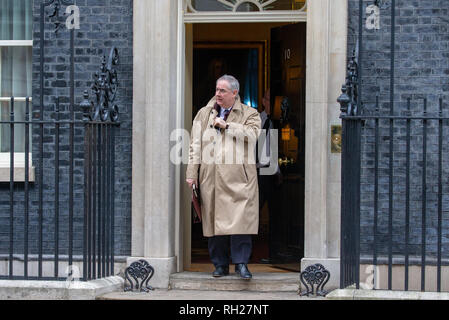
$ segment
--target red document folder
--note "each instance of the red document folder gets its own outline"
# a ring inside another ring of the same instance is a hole
[[[192,202],[194,210],[193,211],[193,222],[196,223],[201,223],[202,219],[201,210],[201,202],[199,190],[194,183],[192,190]]]

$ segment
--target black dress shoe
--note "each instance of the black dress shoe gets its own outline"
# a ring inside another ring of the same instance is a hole
[[[252,277],[252,275],[248,269],[246,264],[236,264],[235,267],[235,272],[240,275],[240,277],[246,280],[250,280]]]
[[[219,266],[217,266],[215,270],[212,275],[214,276],[212,277],[220,277],[225,276],[229,274],[229,267]]]

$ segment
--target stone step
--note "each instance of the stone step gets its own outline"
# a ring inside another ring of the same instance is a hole
[[[172,274],[170,277],[170,289],[185,290],[200,290],[205,291],[209,290],[222,291],[242,291],[267,292],[298,292],[300,287],[299,273],[292,272],[290,273],[253,273],[253,278],[250,280],[246,280],[242,279],[237,275],[231,271],[230,275],[218,278],[213,278],[210,272],[184,272]]]

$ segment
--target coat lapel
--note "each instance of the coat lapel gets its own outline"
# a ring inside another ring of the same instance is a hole
[[[216,117],[218,113],[214,107],[214,103],[215,104],[212,100],[208,103],[208,107],[210,107],[210,109],[208,112],[208,119],[206,123],[206,127],[204,128],[203,129],[203,133],[205,129],[210,129],[213,124],[214,120]]]
[[[239,119],[240,115],[242,114],[243,110],[242,104],[240,100],[240,97],[238,97],[231,112],[230,113],[226,121],[229,122],[234,122]],[[215,98],[213,98],[209,101],[208,105],[211,109],[209,113],[209,119],[207,124],[207,128],[214,124],[213,123],[218,114],[218,112],[215,108]]]
[[[234,106],[227,119],[227,122],[233,122],[238,119],[242,111],[242,106],[239,98],[238,98],[235,103]]]

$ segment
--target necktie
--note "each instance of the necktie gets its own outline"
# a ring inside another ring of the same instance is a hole
[[[264,123],[263,128],[263,129],[268,131],[268,130],[270,127],[270,116],[268,115]]]
[[[224,121],[226,121],[230,113],[230,110],[224,110]]]

